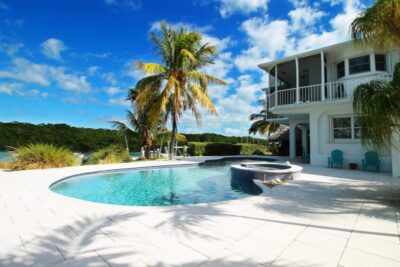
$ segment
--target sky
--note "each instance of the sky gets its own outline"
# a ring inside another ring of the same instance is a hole
[[[36,123],[66,123],[77,127],[110,128],[109,120],[124,120],[129,105],[126,100],[127,91],[144,75],[133,67],[134,61],[160,62],[154,53],[148,37],[151,31],[157,32],[161,20],[175,27],[183,27],[200,32],[205,42],[218,46],[218,53],[213,64],[202,70],[228,81],[228,86],[210,87],[209,92],[217,108],[218,117],[203,112],[202,123],[199,128],[190,113],[185,113],[179,123],[179,131],[183,133],[195,133],[212,132],[227,135],[246,135],[250,124],[248,116],[261,110],[257,100],[263,97],[261,89],[268,86],[267,74],[258,68],[258,64],[324,46],[349,40],[349,24],[363,9],[371,4],[372,0],[191,0],[30,0],[0,0],[0,122],[17,121]]]

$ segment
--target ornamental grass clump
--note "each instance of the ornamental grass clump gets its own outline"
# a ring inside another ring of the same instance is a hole
[[[78,160],[71,151],[65,148],[61,147],[57,147],[53,145],[47,144],[31,144],[29,145],[23,146],[16,148],[11,148],[12,158],[13,158],[10,164],[10,168],[13,170],[21,170],[38,169],[55,168],[73,166],[78,164]]]
[[[102,164],[123,163],[130,162],[131,160],[129,154],[125,148],[121,146],[117,145],[111,145],[109,146],[104,148],[97,151],[90,155],[86,164]]]

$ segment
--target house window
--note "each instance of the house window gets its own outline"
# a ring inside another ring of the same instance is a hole
[[[370,71],[370,56],[368,55],[364,56],[349,59],[349,73],[351,74],[355,74],[359,73],[366,72]]]
[[[360,121],[359,117],[355,116],[341,116],[339,117],[332,117],[332,139],[335,140],[353,140],[360,139]]]
[[[386,56],[383,54],[376,54],[375,56],[375,60],[376,70],[379,71],[386,71]]]
[[[345,64],[343,60],[342,62],[338,63],[337,66],[337,79],[339,79],[345,76]]]

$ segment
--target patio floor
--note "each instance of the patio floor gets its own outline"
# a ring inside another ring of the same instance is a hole
[[[12,172],[0,172],[0,266],[203,266],[400,266],[400,243],[399,234],[400,212],[400,179],[383,174],[305,166],[301,178],[271,189],[266,189],[263,195],[236,200],[215,203],[168,207],[126,207],[92,203],[64,197],[51,192],[48,187],[52,182],[69,175],[97,170],[168,164],[181,164],[185,162],[154,162],[147,162],[113,165],[88,166],[58,169]]]

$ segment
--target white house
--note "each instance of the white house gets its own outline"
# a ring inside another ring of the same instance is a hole
[[[296,157],[302,152],[310,155],[310,161],[311,165],[327,166],[327,160],[332,150],[337,149],[343,151],[345,167],[350,163],[356,163],[360,166],[365,153],[369,150],[361,145],[358,118],[353,114],[352,100],[353,90],[359,85],[375,79],[390,81],[396,63],[400,62],[400,50],[385,51],[368,47],[355,46],[353,42],[349,41],[261,64],[258,66],[269,73],[269,88],[265,89],[267,100],[267,109],[273,114],[269,120],[290,126],[290,157]],[[400,176],[400,152],[393,150],[380,154],[382,170],[389,171],[393,168],[393,175]],[[302,148],[296,148],[295,127],[302,127]]]

